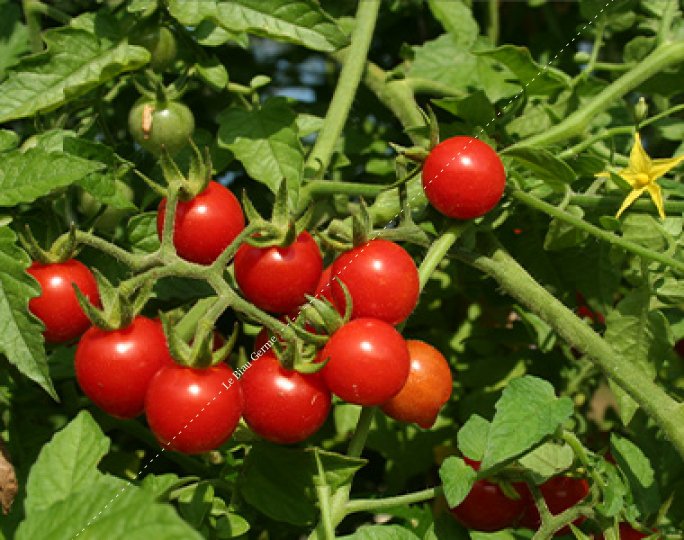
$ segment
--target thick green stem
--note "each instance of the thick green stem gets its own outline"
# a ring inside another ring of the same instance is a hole
[[[28,27],[31,50],[34,54],[43,51],[43,44],[41,36],[40,12],[36,9],[35,0],[22,0],[22,5],[26,22]]]
[[[316,487],[319,504],[321,517],[321,523],[323,531],[323,538],[326,540],[334,540],[335,538],[334,526],[331,517],[331,506],[330,487],[327,485],[320,485]]]
[[[568,343],[583,353],[611,379],[631,396],[660,427],[684,459],[684,408],[638,368],[614,352],[610,346],[583,321],[531,277],[501,246],[491,240],[486,250],[486,254],[480,255],[462,251],[455,251],[456,257],[488,274],[498,282],[502,289],[545,321]]]
[[[348,502],[346,506],[346,513],[349,514],[359,512],[375,512],[392,508],[404,505],[413,504],[430,500],[442,493],[442,488],[439,486],[407,494],[379,499],[357,499]]]
[[[671,31],[672,23],[677,13],[678,0],[668,0],[666,4],[662,15],[657,37],[658,44],[662,44],[669,40]]]
[[[435,240],[428,250],[418,270],[421,290],[422,290],[432,274],[461,234],[464,228],[468,226],[470,222],[454,222],[444,233]]]
[[[64,12],[50,5],[35,0],[31,2],[31,9],[37,13],[43,14],[64,25],[70,24],[71,16]]]
[[[383,184],[370,184],[350,182],[338,181],[316,180],[305,184],[299,196],[307,200],[317,196],[323,195],[342,194],[352,196],[358,196],[375,197],[389,188]]]
[[[375,407],[364,407],[361,411],[356,428],[349,445],[347,455],[351,457],[360,457],[366,442],[370,428],[376,409]],[[334,528],[347,516],[347,505],[351,488],[351,483],[339,488],[334,494],[331,500],[331,510],[330,515]],[[316,528],[309,537],[309,540],[320,540],[326,537],[324,535],[323,523],[320,521]]]
[[[684,273],[684,261],[678,260],[661,253],[651,250],[639,244],[632,242],[603,229],[595,226],[561,209],[518,189],[511,189],[510,196],[519,201],[531,207],[541,211],[553,217],[570,224],[577,228],[605,241],[618,246],[630,252],[649,260],[661,263]]]
[[[515,146],[544,146],[563,141],[581,134],[591,121],[616,100],[634,89],[647,79],[672,65],[676,65],[684,61],[684,41],[664,43],[631,69],[607,87],[589,102],[559,123],[544,132],[516,144]]]
[[[487,33],[493,46],[496,46],[499,38],[499,31],[500,27],[499,22],[499,0],[488,0],[488,7]]]
[[[613,214],[617,211],[624,199],[619,197],[607,196],[584,195],[579,194],[570,196],[569,203],[584,208],[605,211]],[[658,211],[656,207],[650,199],[643,198],[636,201],[630,206],[630,211],[639,211],[657,215]],[[664,207],[666,214],[679,214],[684,213],[684,201],[664,201]]]
[[[75,233],[78,244],[83,244],[98,250],[118,260],[130,268],[135,271],[142,271],[156,264],[157,259],[155,254],[133,254],[103,239],[86,232],[76,230]]]
[[[464,97],[468,94],[462,90],[446,84],[423,78],[409,77],[405,79],[405,81],[413,92],[419,94],[428,94],[449,97]]]
[[[381,2],[380,0],[364,0],[359,2],[353,31],[347,56],[348,60],[342,67],[337,85],[328,110],[324,123],[313,148],[307,160],[307,166],[322,175],[328,166],[335,147],[344,127],[359,84],[362,76]]]

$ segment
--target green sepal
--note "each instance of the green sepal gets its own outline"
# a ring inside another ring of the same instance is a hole
[[[141,179],[157,194],[162,197],[168,197],[168,190],[162,186],[155,182],[147,176],[138,170],[134,168],[134,173]]]
[[[440,139],[439,130],[439,125],[438,120],[435,113],[431,106],[427,103],[427,110],[429,130],[429,149],[433,148],[438,144]]]
[[[498,486],[507,498],[514,500],[519,500],[521,497],[520,493],[515,489],[509,481],[505,480],[497,481]]]
[[[352,216],[352,241],[354,246],[359,246],[367,241],[372,231],[372,222],[365,202],[362,197],[357,211]]]
[[[313,203],[308,205],[305,211],[296,220],[294,226],[296,237],[304,231],[308,229],[312,222],[314,216],[315,206]]]
[[[212,352],[212,360],[211,365],[214,366],[226,360],[234,350],[239,334],[239,324],[236,322],[230,335],[223,345],[218,349]]]
[[[51,264],[64,262],[74,257],[78,252],[78,243],[76,239],[76,229],[73,223],[70,227],[69,232],[62,235],[54,241],[48,250],[43,249],[33,234],[28,224],[26,224],[24,232],[17,235],[22,246],[29,255],[32,260],[40,262],[44,264]]]
[[[428,150],[421,146],[404,147],[393,143],[389,143],[392,148],[401,156],[405,156],[408,160],[419,163],[423,163],[427,158],[429,154]]]
[[[153,289],[153,283],[147,283],[133,291],[128,293],[112,285],[110,281],[96,268],[91,269],[97,282],[102,309],[91,304],[87,297],[86,298],[74,283],[73,287],[80,305],[86,315],[94,325],[108,331],[117,330],[129,326],[148,301]]]
[[[275,226],[282,230],[290,227],[291,223],[288,199],[288,188],[286,180],[284,178],[280,184],[275,196],[274,204],[271,217],[271,223]]]
[[[308,306],[302,310],[306,319],[316,330],[320,330],[324,332],[328,335],[332,335],[337,330],[345,323],[344,318],[330,302],[326,299],[322,299],[307,295]]]
[[[174,328],[174,320],[171,319],[168,314],[160,311],[159,315],[169,349],[170,354],[179,365],[188,366],[190,365],[185,362],[190,356],[191,352],[191,348],[179,335]]]
[[[241,198],[242,202],[243,211],[249,223],[260,222],[264,222],[266,221],[256,209],[251,201],[248,196],[246,190],[243,189]]]
[[[212,163],[209,149],[205,148],[204,156],[200,151],[196,144],[190,139],[189,144],[192,149],[192,153],[187,174],[185,176],[169,153],[167,149],[163,147],[160,158],[160,165],[164,177],[168,185],[172,189],[177,189],[179,194],[179,199],[187,201],[192,199],[205,190],[212,178]]]
[[[162,150],[159,162],[164,178],[166,181],[168,186],[176,186],[181,189],[185,181],[185,177],[174,160],[173,159],[166,148],[162,148]]]

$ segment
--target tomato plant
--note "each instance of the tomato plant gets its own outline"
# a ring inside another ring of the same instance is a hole
[[[90,322],[79,305],[73,286],[77,286],[86,297],[95,304],[99,303],[99,294],[96,281],[91,271],[82,262],[72,259],[59,263],[47,263],[33,262],[27,272],[37,280],[41,288],[41,295],[31,299],[28,306],[31,312],[42,321],[45,327],[44,334],[45,340],[50,343],[60,343],[74,340],[90,327]]]
[[[177,101],[158,101],[143,97],[134,104],[129,113],[128,120],[128,128],[135,142],[153,154],[158,155],[165,149],[171,154],[175,154],[188,144],[195,127],[194,113],[184,104]]]
[[[161,324],[157,321],[140,316],[134,319],[131,324],[119,330],[110,331],[92,327],[80,338],[75,355],[75,370],[78,383],[85,394],[99,407],[111,415],[121,418],[132,418],[142,414],[147,390],[153,376],[163,367],[173,365]]]
[[[400,334],[390,325],[377,319],[361,318],[347,323],[334,333],[320,353],[320,359],[327,362],[321,372],[323,379],[330,390],[346,401],[367,406],[385,403],[402,389],[408,377],[410,366],[410,358],[406,343]]]
[[[676,0],[479,1],[192,0],[0,1],[0,450],[0,540],[136,537],[165,538],[373,539],[432,540],[468,538],[494,531],[497,539],[611,536],[651,531],[672,540],[684,533],[684,346],[683,287],[684,172],[684,9]]]
[[[368,317],[382,320],[392,324],[397,324],[405,320],[413,310],[417,302],[419,293],[419,279],[415,264],[409,254],[400,246],[386,240],[379,239],[366,242],[340,255],[333,263],[331,273],[333,278],[332,287],[332,294],[338,306],[345,306],[344,294],[340,281],[346,286],[352,299],[352,317],[357,318]]]
[[[237,251],[234,264],[236,281],[244,295],[257,306],[267,311],[280,314],[289,313],[305,302],[307,294],[314,294],[323,270],[321,253],[313,237],[304,230],[290,246],[262,248],[243,244]]]
[[[174,365],[165,367],[157,372],[149,383],[145,399],[145,415],[150,428],[164,448],[190,454],[206,452],[216,449],[232,435],[242,414],[243,400],[240,385],[234,377],[231,369],[226,364],[220,364],[213,367],[198,369]]]
[[[253,431],[265,439],[273,442],[289,444],[304,440],[317,431],[326,420],[331,404],[330,391],[323,383],[319,374],[305,374],[283,368],[273,353],[266,353],[253,363],[240,379],[244,397],[243,418]]]
[[[496,151],[484,142],[472,137],[458,136],[445,140],[432,149],[423,166],[422,182],[427,198],[436,209],[447,216],[463,220],[477,218],[492,210],[502,197],[506,182],[506,175],[503,164]]]
[[[441,408],[450,398],[453,384],[451,372],[448,362],[439,351],[427,343],[416,340],[409,340],[406,342],[410,358],[410,369],[408,377],[400,392],[382,405],[383,412],[394,419],[406,422],[414,422],[423,428],[428,429],[433,425]]]
[[[173,242],[179,255],[187,260],[201,264],[210,264],[228,247],[244,228],[244,216],[240,204],[231,191],[220,184],[212,181],[208,183],[205,189],[190,200],[178,202],[173,229]],[[166,199],[162,199],[159,205],[157,216],[157,232],[161,239],[166,212]]]

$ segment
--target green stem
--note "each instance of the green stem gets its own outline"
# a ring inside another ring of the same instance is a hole
[[[562,159],[568,158],[579,154],[583,151],[591,146],[598,141],[612,137],[616,135],[626,135],[633,134],[636,129],[632,126],[620,126],[607,129],[593,135],[583,140],[579,143],[559,153],[558,157]]]
[[[371,424],[376,411],[376,407],[364,407],[361,411],[356,427],[348,448],[347,455],[351,457],[360,457],[366,442]],[[334,494],[331,501],[331,510],[330,515],[334,528],[347,516],[347,505],[349,498],[351,487],[351,482],[339,488]],[[326,537],[324,535],[323,525],[320,521],[316,528],[309,537],[309,540],[319,540]]]
[[[684,273],[684,262],[647,248],[639,244],[625,239],[610,232],[595,226],[540,199],[523,191],[516,189],[510,189],[510,196],[523,203],[571,225],[592,235],[646,259],[660,263],[678,270]]]
[[[227,89],[229,92],[245,96],[250,96],[254,93],[254,89],[247,86],[242,85],[231,81],[227,85]]]
[[[448,227],[446,231],[435,240],[428,250],[418,270],[420,283],[420,289],[422,290],[432,274],[461,234],[465,227],[469,226],[469,222],[454,222]]]
[[[71,20],[71,16],[64,12],[54,7],[39,1],[31,1],[31,8],[34,12],[42,14],[49,17],[58,22],[64,25],[69,24]]]
[[[160,252],[160,256],[164,259],[167,257],[176,253],[175,247],[173,242],[175,217],[178,203],[179,187],[178,185],[169,185],[168,193],[166,201],[165,212],[162,230],[162,234]]]
[[[590,57],[584,71],[579,76],[583,78],[587,78],[591,74],[594,69],[599,56],[600,51],[603,41],[603,36],[606,24],[606,19],[604,15],[599,21],[596,29],[596,33]]]
[[[581,134],[593,119],[617,99],[631,91],[653,75],[662,71],[666,68],[684,61],[684,41],[663,43],[639,63],[612,83],[585,105],[548,130],[516,144],[515,146],[543,146],[562,141]]]
[[[580,440],[576,437],[574,433],[567,431],[563,431],[562,438],[570,447],[573,451],[575,455],[580,461],[584,467],[590,474],[595,484],[600,488],[602,493],[605,486],[605,482],[591,464],[585,449]]]
[[[570,204],[590,209],[609,212],[614,214],[621,205],[623,198],[611,196],[600,196],[577,194],[570,197]],[[646,212],[655,215],[659,214],[651,199],[639,199],[630,206],[630,210],[636,211]],[[679,214],[684,213],[684,201],[665,201],[664,206],[665,212],[669,214]]]
[[[627,71],[633,68],[635,64],[630,62],[631,63],[619,63],[599,62],[595,62],[592,68],[593,71],[623,72]]]
[[[499,0],[488,0],[488,22],[487,33],[493,46],[496,46],[499,38],[500,25],[499,24]]]
[[[456,257],[491,276],[498,282],[502,289],[545,321],[569,344],[587,355],[589,359],[619,386],[629,394],[661,428],[680,454],[684,459],[684,407],[668,395],[664,390],[648,377],[637,367],[615,353],[611,347],[583,321],[542,286],[538,283],[494,240],[490,239],[486,249],[486,256],[458,250],[454,253]]]
[[[157,263],[156,254],[133,254],[101,238],[86,232],[76,230],[75,233],[78,244],[83,244],[98,250],[118,260],[130,268],[135,271],[141,271],[153,266]]]
[[[353,31],[347,57],[349,60],[342,66],[337,86],[333,95],[324,123],[313,148],[307,160],[307,166],[322,175],[329,165],[335,145],[339,139],[347,119],[355,95],[362,76],[380,6],[382,0],[364,0],[359,2],[355,19],[356,26]]]
[[[35,0],[22,0],[22,5],[26,22],[28,27],[31,49],[32,53],[37,53],[43,51],[43,44],[41,36],[41,27],[39,13],[35,7]]]
[[[334,526],[332,521],[331,512],[331,504],[330,487],[327,485],[320,485],[316,487],[319,504],[321,517],[321,521],[323,532],[323,538],[326,540],[334,540],[335,538]]]
[[[594,517],[594,512],[590,505],[580,505],[573,507],[542,522],[540,527],[531,539],[534,540],[547,540],[553,537],[555,532],[572,523],[579,518],[583,516],[590,517]]]
[[[299,197],[306,199],[323,195],[342,194],[352,196],[358,196],[375,197],[388,189],[388,186],[383,184],[370,184],[340,181],[314,180],[304,185]]]
[[[347,502],[346,509],[347,514],[359,512],[375,512],[392,508],[403,505],[413,504],[430,500],[442,493],[442,487],[438,486],[407,494],[379,499],[358,499]]]
[[[666,43],[669,40],[672,23],[677,12],[677,8],[678,0],[669,0],[666,4],[661,19],[657,37],[658,44]]]

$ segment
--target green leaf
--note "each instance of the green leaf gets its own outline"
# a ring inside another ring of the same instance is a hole
[[[132,216],[128,222],[126,228],[126,236],[132,251],[136,253],[151,253],[157,250],[160,244],[156,226],[157,212],[147,212]]]
[[[24,59],[6,81],[0,87],[0,123],[54,110],[65,103],[85,94],[94,88],[112,79],[121,73],[139,68],[149,61],[149,52],[145,49],[122,42],[112,48],[102,43],[93,35],[85,31],[65,28],[45,32],[44,37],[48,47],[47,52]]]
[[[168,7],[170,14],[185,25],[194,26],[208,18],[233,33],[245,32],[303,46],[323,52],[332,52],[346,45],[349,40],[334,20],[322,10],[319,3],[309,0],[169,0]]]
[[[623,509],[628,489],[622,480],[617,468],[612,464],[603,459],[597,459],[593,465],[596,471],[604,480],[603,484],[600,487],[602,494],[602,500],[596,507],[597,512],[609,518],[614,517]]]
[[[255,444],[246,459],[239,483],[241,493],[247,502],[272,519],[302,526],[313,524],[317,516],[315,491],[312,479],[317,473],[313,453],[305,451],[289,449],[269,444]],[[326,481],[332,488],[350,480],[353,473],[364,464],[365,460],[319,451],[326,475]]]
[[[15,65],[19,60],[20,56],[29,50],[29,34],[27,28],[22,22],[22,14],[19,4],[15,2],[10,2],[4,0],[0,2],[0,10],[2,13],[0,20],[0,80],[4,78],[7,70]]]
[[[219,117],[220,126],[218,136],[219,145],[232,151],[242,163],[250,177],[268,186],[275,194],[283,178],[287,180],[291,201],[296,195],[302,179],[304,162],[304,152],[296,129],[296,115],[288,105],[284,98],[272,98],[253,112],[238,108],[232,108],[225,111]]]
[[[665,316],[659,311],[650,309],[651,292],[649,288],[644,286],[627,294],[607,317],[605,339],[616,353],[642,372],[642,376],[651,380],[655,378],[657,367],[653,361],[667,358],[673,345],[673,338],[669,334],[669,327]],[[638,408],[636,404],[618,385],[610,384],[618,399],[622,421],[627,425]]]
[[[502,155],[516,161],[534,173],[536,176],[545,181],[553,188],[563,190],[565,186],[562,184],[570,184],[576,179],[576,175],[570,166],[563,161],[556,157],[548,150],[541,148],[523,147],[510,147],[502,151]]]
[[[166,540],[202,540],[203,536],[182,520],[170,505],[155,504],[149,493],[120,479],[108,476],[101,476],[98,480],[86,488],[46,508],[32,512],[20,525],[17,531],[16,540],[34,540],[38,539],[63,540],[73,540],[76,536],[80,540],[149,540],[153,538],[162,538]]]
[[[367,525],[359,528],[354,534],[341,537],[336,537],[340,540],[419,540],[417,536],[411,531],[398,525]]]
[[[470,491],[477,477],[477,472],[461,458],[453,457],[449,457],[441,465],[439,471],[440,478],[444,489],[444,494],[449,505],[452,508],[459,505],[466,497]]]
[[[32,202],[38,198],[46,195],[55,189],[67,186],[84,178],[94,172],[104,168],[103,164],[82,159],[65,153],[48,152],[35,148],[24,153],[17,151],[9,152],[3,155],[0,161],[0,206],[14,206],[18,204]]]
[[[17,235],[8,227],[3,225],[0,229],[0,302],[0,352],[24,375],[44,388],[54,399],[58,398],[49,376],[47,360],[42,335],[43,325],[28,310],[28,300],[40,295],[40,288],[35,280],[24,272],[31,262],[26,252],[17,246]]]
[[[413,48],[415,57],[406,74],[407,78],[421,78],[442,83],[453,89],[466,89],[471,86],[479,86],[478,60],[467,48],[459,45],[448,35],[443,35],[435,39]]]
[[[479,55],[494,59],[504,65],[514,73],[519,80],[525,92],[530,95],[549,95],[569,86],[569,77],[562,72],[552,67],[539,65],[532,58],[527,48],[510,45],[504,45],[494,49],[475,52]]]
[[[470,47],[475,41],[479,33],[479,29],[477,23],[473,17],[471,9],[466,6],[461,0],[429,0],[428,4],[432,12],[435,17],[456,42],[465,47]]]
[[[37,460],[31,468],[27,483],[27,494],[25,505],[27,514],[47,508],[53,504],[65,499],[75,492],[80,491],[95,483],[100,475],[96,466],[109,449],[109,439],[105,437],[100,428],[87,411],[81,411],[65,428],[55,434],[51,441],[42,448]]]
[[[544,240],[544,249],[549,250],[563,250],[580,245],[587,239],[589,234],[568,223],[553,217],[550,223],[548,231]],[[569,214],[580,219],[584,217],[584,212],[581,207],[573,205],[568,205],[564,210]]]
[[[4,152],[16,148],[19,142],[19,135],[15,132],[10,130],[0,129],[0,152]]]
[[[496,116],[495,110],[485,93],[481,90],[477,90],[464,97],[435,99],[433,103],[442,108],[461,118],[473,126],[488,126]]]
[[[202,60],[196,64],[197,73],[201,79],[214,89],[214,90],[219,91],[223,89],[227,86],[229,79],[228,73],[224,65],[215,57]]]
[[[547,442],[536,448],[531,452],[520,458],[519,463],[534,475],[536,483],[540,484],[544,481],[570,468],[574,460],[574,454],[571,448],[567,445],[559,445],[551,442]]]
[[[476,461],[481,461],[484,454],[490,425],[488,421],[480,416],[475,414],[470,417],[466,423],[462,426],[457,435],[457,442],[459,450],[467,457]]]
[[[481,466],[481,470],[486,470],[518,457],[539,444],[547,437],[553,434],[573,413],[573,401],[567,397],[556,398],[552,384],[533,376],[526,376],[511,381],[496,404],[496,413],[491,423],[487,444]]]
[[[654,471],[649,460],[639,447],[632,442],[615,434],[611,434],[611,451],[621,470],[627,479],[636,504],[643,516],[649,516],[660,508],[661,502],[658,485],[655,481]]]

